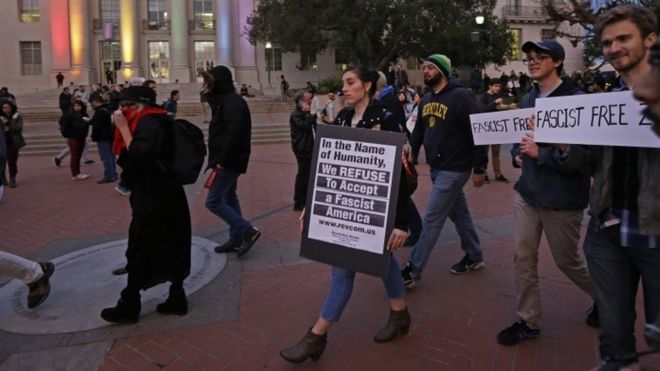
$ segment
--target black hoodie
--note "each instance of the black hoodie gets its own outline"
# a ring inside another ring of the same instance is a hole
[[[485,171],[488,161],[486,146],[475,146],[471,130],[469,115],[480,112],[479,106],[473,94],[451,79],[446,86],[438,93],[430,92],[423,97],[419,104],[417,123],[411,137],[411,145],[416,158],[423,143],[427,162],[434,169],[450,171],[465,172],[472,168],[474,173],[481,174]]]

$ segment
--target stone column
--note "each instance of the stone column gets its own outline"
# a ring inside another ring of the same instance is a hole
[[[177,79],[181,82],[190,82],[191,76],[189,58],[188,25],[187,4],[186,0],[171,0],[171,37],[170,48],[171,58],[170,81],[173,82]]]
[[[69,18],[70,47],[71,65],[71,79],[77,84],[88,84],[96,82],[96,74],[95,70],[90,63],[90,38],[91,32],[90,25],[89,2],[85,0],[69,0],[68,14]]]
[[[217,56],[216,65],[223,65],[233,70],[234,62],[232,52],[232,29],[233,31],[232,22],[233,18],[232,7],[233,0],[216,0],[216,36],[215,47]]]
[[[142,70],[140,66],[139,59],[138,34],[139,30],[138,25],[138,0],[120,0],[120,18],[121,40],[121,54],[122,66],[120,74],[117,75],[118,82],[122,83],[129,80],[134,77],[142,77]]]
[[[259,81],[259,75],[257,67],[257,48],[249,42],[248,38],[239,32],[233,35],[234,54],[235,58],[234,60],[235,72],[234,80],[238,83],[244,83],[258,89],[262,87]],[[236,20],[236,29],[243,30],[247,25],[247,20],[254,10],[254,2],[250,1],[234,0],[237,15]],[[274,85],[279,87],[279,83]]]
[[[71,67],[70,42],[69,18],[68,5],[68,0],[49,0],[47,4],[49,8],[50,20],[50,31],[52,67],[51,72],[50,84],[56,86],[55,76],[61,71],[65,77],[65,83],[67,86],[72,79],[70,71]]]

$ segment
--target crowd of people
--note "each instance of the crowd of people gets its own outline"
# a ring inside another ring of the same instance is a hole
[[[515,321],[496,334],[498,344],[512,345],[541,336],[541,313],[538,264],[541,235],[545,236],[555,264],[592,302],[585,323],[600,330],[601,371],[632,369],[639,363],[634,333],[636,292],[641,279],[644,296],[644,310],[648,343],[660,350],[660,149],[537,143],[534,138],[535,117],[529,118],[529,130],[511,151],[511,161],[522,172],[514,185],[513,216],[514,241]],[[290,117],[292,147],[297,163],[293,209],[304,215],[315,134],[318,125],[330,124],[375,132],[379,130],[405,133],[414,163],[423,145],[432,185],[423,218],[411,197],[412,192],[402,168],[394,225],[386,244],[390,272],[382,279],[389,301],[389,319],[372,337],[378,343],[388,342],[409,331],[412,319],[405,297],[406,289],[422,290],[422,274],[448,217],[454,224],[461,241],[462,259],[449,267],[451,274],[462,275],[485,268],[486,261],[463,189],[470,180],[474,187],[482,187],[487,181],[488,148],[473,144],[469,114],[535,106],[538,99],[593,93],[584,82],[563,75],[564,49],[556,40],[543,39],[527,42],[521,47],[529,73],[489,79],[486,90],[479,97],[456,81],[450,57],[439,53],[428,56],[422,66],[425,90],[410,86],[406,72],[398,64],[383,72],[360,66],[348,67],[341,75],[345,108],[336,113],[334,92],[322,108],[312,82],[294,96],[295,107]],[[114,161],[122,168],[120,185],[130,192],[132,213],[125,267],[127,283],[116,306],[104,309],[100,315],[109,322],[134,323],[140,319],[140,292],[163,282],[170,282],[169,298],[156,308],[160,314],[186,315],[188,309],[183,283],[190,272],[191,217],[182,184],[172,177],[167,165],[173,161],[175,136],[166,128],[174,122],[178,92],[171,93],[168,110],[156,103],[155,82],[149,81],[129,87],[93,90],[88,95],[83,86],[63,101],[61,126],[71,154],[71,172],[74,180],[86,179],[79,166],[90,124],[105,168],[103,181],[115,182],[118,177]],[[230,69],[218,65],[205,74],[202,95],[210,108],[208,152],[207,208],[230,226],[228,240],[214,248],[217,253],[235,253],[242,258],[260,238],[261,232],[242,216],[237,190],[239,176],[247,171],[250,156],[251,118],[248,105],[236,91]],[[620,76],[608,86],[610,91],[632,90],[637,98],[647,103],[646,116],[654,122],[653,130],[660,136],[660,43],[657,39],[657,19],[649,9],[634,5],[622,5],[602,13],[595,27],[604,56]],[[319,359],[325,350],[330,329],[340,318],[351,296],[356,272],[333,265],[330,286],[319,316],[300,341],[281,350],[281,357],[295,363]],[[54,267],[50,262],[36,263],[4,253],[0,255],[0,273],[23,280],[29,285],[28,307],[34,308],[47,298]],[[21,147],[15,104],[2,102],[3,139],[0,154],[8,159]],[[508,182],[499,168],[500,146],[490,147],[495,181]],[[584,240],[584,260],[578,250],[583,214],[587,206],[591,217]],[[525,91],[518,104],[504,103],[504,86]],[[407,260],[400,265],[392,252],[405,245],[413,247]],[[281,76],[282,100],[288,99],[288,82]],[[16,175],[15,164],[10,166],[10,186]],[[95,109],[91,119],[86,114],[87,102]]]
[[[528,72],[486,79],[487,91],[475,98],[482,81],[472,84],[472,93],[455,80],[449,57],[435,53],[424,60],[423,71],[426,93],[410,87],[400,65],[389,67],[380,83],[378,73],[358,67],[348,69],[341,75],[347,107],[338,114],[332,124],[373,130],[371,122],[380,122],[379,129],[406,132],[415,157],[423,144],[433,185],[422,221],[409,193],[399,192],[395,227],[386,247],[391,251],[408,243],[414,247],[409,258],[401,267],[390,253],[390,272],[383,280],[390,302],[389,320],[374,336],[375,342],[387,342],[408,331],[411,319],[404,297],[405,291],[416,287],[447,217],[454,222],[465,256],[450,268],[450,273],[463,274],[486,267],[483,254],[462,189],[471,177],[474,187],[485,184],[488,158],[485,147],[473,145],[468,114],[534,106],[537,100],[551,97],[633,89],[637,97],[650,105],[645,114],[656,122],[654,129],[660,136],[657,112],[660,102],[660,44],[656,43],[657,21],[654,14],[643,7],[629,5],[612,8],[599,18],[596,31],[604,56],[620,76],[608,82],[598,71],[584,79],[579,75],[565,76],[563,69],[565,51],[557,41],[548,39],[526,42],[522,47]],[[657,348],[660,328],[660,249],[660,208],[659,149],[536,143],[533,134],[535,119],[531,117],[529,130],[510,153],[514,166],[521,169],[521,175],[514,185],[514,274],[516,285],[516,321],[496,335],[501,345],[513,345],[539,336],[541,312],[538,261],[541,236],[545,235],[557,268],[593,301],[585,320],[587,325],[601,329],[600,350],[603,371],[634,368],[639,360],[634,338],[635,297],[640,278],[642,282],[648,343]],[[282,357],[291,362],[319,359],[326,346],[328,329],[338,320],[351,294],[355,272],[333,266],[331,286],[318,319],[299,342],[281,351]],[[308,88],[295,95],[295,106],[290,118],[292,147],[298,163],[298,173],[295,180],[294,210],[304,210],[315,130],[324,117],[314,107],[315,92]],[[591,217],[584,245],[586,262],[578,252],[583,212],[588,206]],[[509,182],[500,172],[499,146],[491,146],[491,161],[496,181]],[[504,96],[522,94],[518,103],[505,103]]]

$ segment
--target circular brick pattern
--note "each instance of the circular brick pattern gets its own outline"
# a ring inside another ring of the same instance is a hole
[[[112,325],[101,319],[99,314],[103,308],[115,305],[125,284],[127,275],[115,276],[111,272],[125,263],[124,251],[128,240],[120,240],[89,247],[54,259],[55,271],[51,279],[51,291],[47,300],[34,310],[27,309],[27,287],[22,281],[14,280],[0,288],[0,329],[10,332],[24,334],[54,334],[84,331]],[[184,284],[187,295],[191,295],[213,280],[225,267],[227,259],[225,254],[216,254],[213,250],[217,243],[203,238],[192,237],[191,272]],[[142,306],[141,317],[154,312],[157,304],[164,301],[168,295],[169,283],[165,283],[142,292]]]

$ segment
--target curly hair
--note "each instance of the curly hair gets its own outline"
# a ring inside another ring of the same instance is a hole
[[[652,33],[657,33],[658,23],[655,14],[648,8],[639,5],[627,4],[614,7],[600,15],[595,25],[595,35],[600,40],[601,35],[605,27],[618,22],[628,20],[635,24],[640,31],[642,38],[646,37]]]

